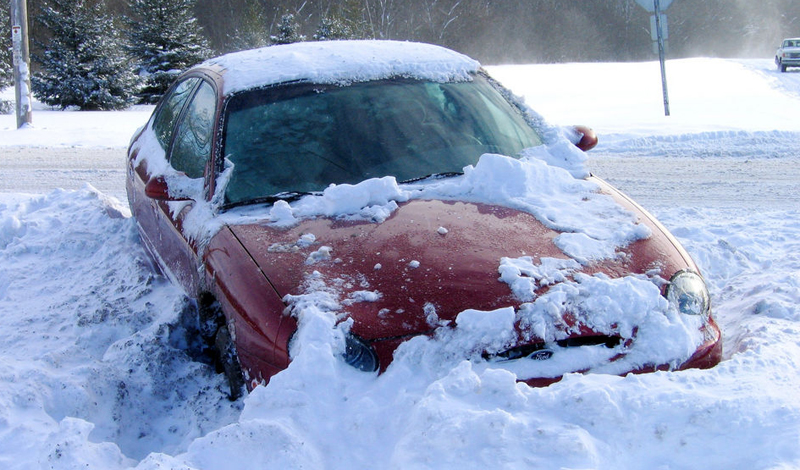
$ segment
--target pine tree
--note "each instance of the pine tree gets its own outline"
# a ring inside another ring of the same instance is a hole
[[[11,33],[0,35],[0,90],[1,90],[11,85],[13,80],[13,69],[11,53]],[[0,21],[5,22],[5,25],[10,25],[10,10],[9,12],[10,3],[6,0],[0,0]]]
[[[126,52],[125,44],[119,36],[111,18],[104,14],[102,1],[92,5],[83,0],[50,0],[42,6],[41,15],[38,19],[51,35],[49,42],[41,45],[44,51],[42,56],[33,56],[41,65],[41,71],[32,76],[32,89],[35,96],[46,104],[63,108],[74,106],[82,110],[104,110],[125,108],[133,103],[138,81]]]
[[[296,21],[293,14],[284,14],[281,18],[278,28],[278,35],[272,35],[270,38],[272,44],[288,44],[298,42],[305,41],[305,36],[299,34],[299,26]]]
[[[141,102],[154,103],[160,98],[179,73],[211,56],[208,40],[204,37],[193,13],[197,0],[132,0],[130,4],[131,16],[128,20],[130,34],[131,52],[139,66],[139,75],[146,81],[139,95]]]
[[[229,31],[226,36],[226,47],[230,50],[234,51],[264,47],[270,45],[270,37],[268,33],[268,22],[263,7],[258,0],[240,0],[239,4],[243,11],[241,17]]]
[[[318,41],[335,40],[350,39],[354,38],[353,32],[345,22],[336,17],[323,17],[316,31],[313,36],[314,40]]]

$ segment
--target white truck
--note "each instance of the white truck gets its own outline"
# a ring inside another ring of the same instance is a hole
[[[786,72],[788,67],[800,67],[800,38],[789,38],[784,40],[776,53],[775,60],[777,67],[780,72]]]

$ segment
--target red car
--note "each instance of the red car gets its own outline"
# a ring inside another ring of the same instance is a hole
[[[201,338],[216,348],[235,397],[244,385],[251,389],[287,367],[304,295],[314,292],[315,280],[324,283],[338,324],[347,324],[340,350],[344,362],[366,372],[385,371],[399,345],[422,334],[432,338],[463,330],[497,330],[501,340],[479,341],[464,350],[465,359],[514,371],[520,380],[536,386],[554,382],[565,373],[595,371],[621,373],[714,366],[721,358],[720,332],[711,314],[707,289],[698,269],[680,244],[653,218],[623,194],[568,161],[583,155],[562,135],[491,78],[475,61],[449,50],[430,45],[384,41],[332,41],[277,46],[231,54],[205,62],[183,74],[160,101],[148,123],[133,136],[128,155],[127,193],[143,242],[163,272],[198,302]],[[598,141],[590,130],[578,127],[572,142],[585,150]],[[494,173],[499,181],[485,185],[481,175]]]

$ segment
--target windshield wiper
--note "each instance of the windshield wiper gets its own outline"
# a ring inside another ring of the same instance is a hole
[[[463,175],[463,172],[443,172],[439,173],[435,173],[424,176],[409,179],[405,180],[399,182],[399,184],[404,184],[417,182],[429,179],[437,180],[451,177]]]
[[[221,208],[226,209],[247,205],[260,204],[273,204],[278,201],[281,200],[289,202],[295,201],[307,195],[319,195],[319,192],[310,192],[288,191],[267,196],[263,196],[255,198],[224,204]]]

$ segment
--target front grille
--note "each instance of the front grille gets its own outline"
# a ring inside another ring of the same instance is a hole
[[[507,361],[525,358],[536,360],[546,360],[551,358],[554,352],[553,349],[556,345],[561,348],[566,348],[603,345],[608,348],[613,348],[619,345],[622,341],[621,337],[600,335],[598,336],[577,337],[557,341],[553,343],[536,343],[519,346],[494,354],[484,354],[484,358],[488,360],[501,361]]]

